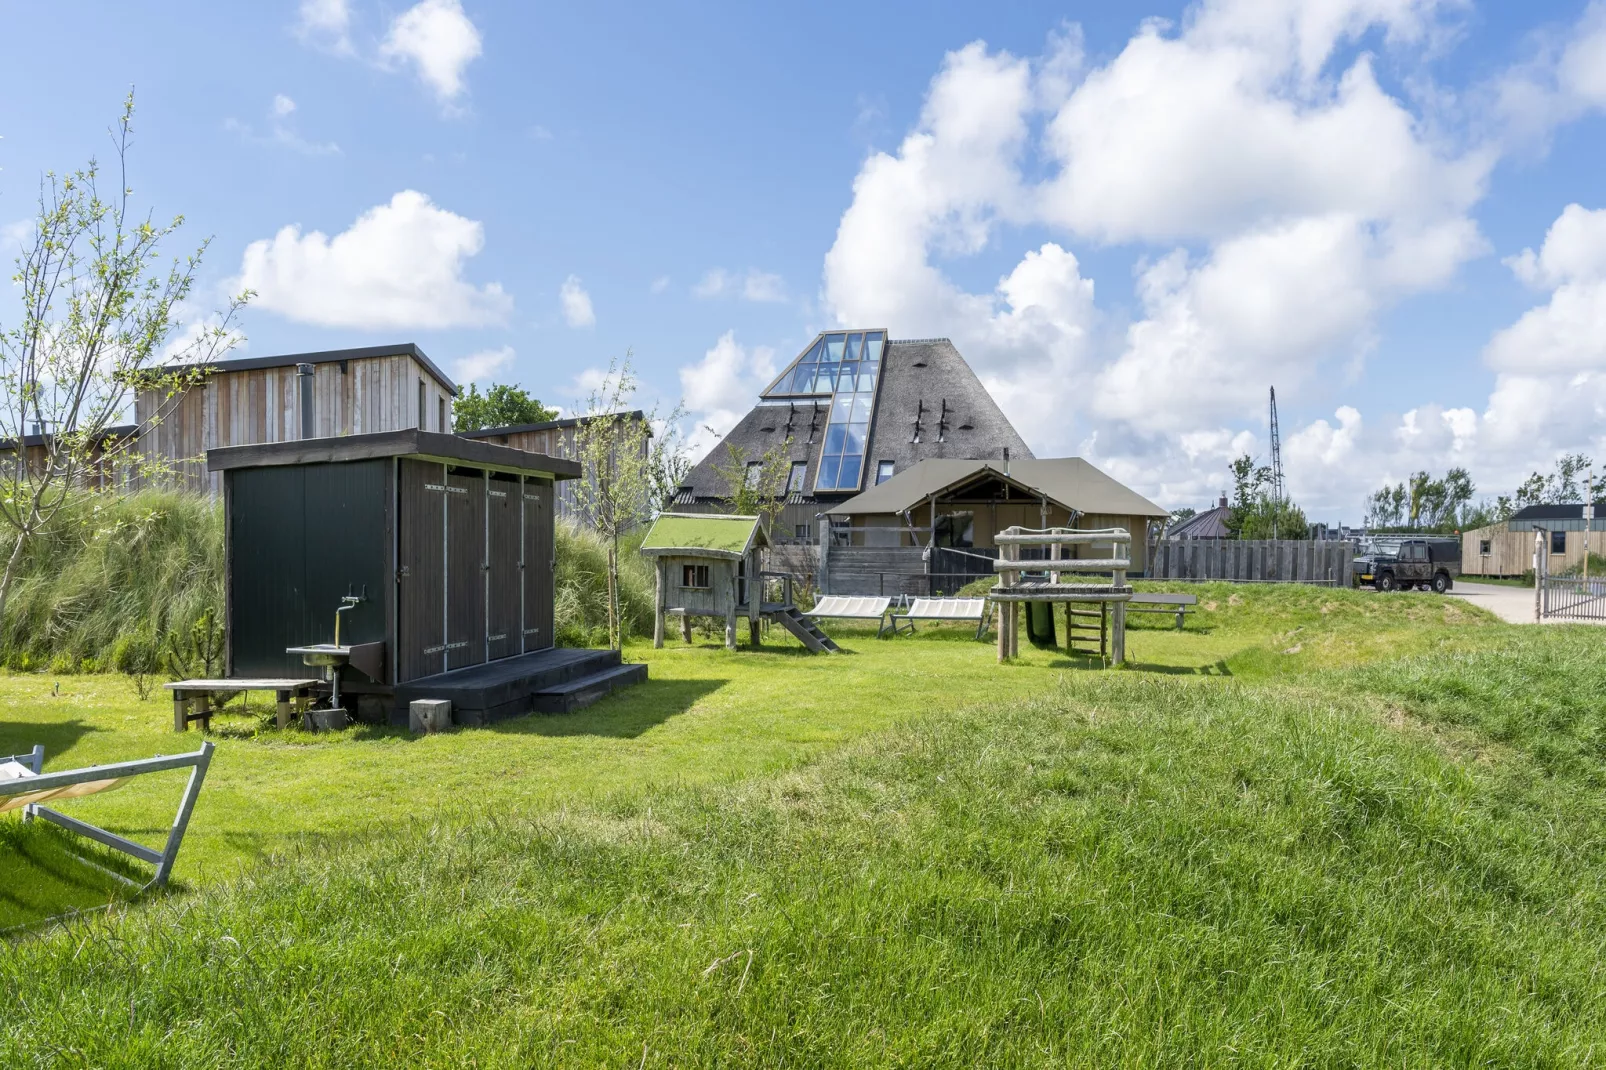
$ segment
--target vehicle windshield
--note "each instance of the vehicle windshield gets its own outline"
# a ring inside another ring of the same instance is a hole
[[[1378,555],[1397,556],[1404,539],[1380,539],[1371,540],[1363,546],[1363,553]]]

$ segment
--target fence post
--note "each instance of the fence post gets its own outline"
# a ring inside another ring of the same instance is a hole
[[[1544,552],[1544,532],[1539,529],[1535,529],[1535,543],[1533,557],[1533,567],[1535,578],[1535,600],[1534,617],[1535,623],[1540,623],[1543,618],[1543,568],[1545,556]]]

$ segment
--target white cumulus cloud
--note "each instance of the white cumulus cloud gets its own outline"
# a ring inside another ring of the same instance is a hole
[[[512,298],[495,282],[477,286],[464,278],[465,263],[480,252],[484,243],[483,225],[436,206],[424,193],[408,190],[397,193],[388,203],[366,210],[350,227],[332,238],[320,231],[303,232],[299,225],[286,225],[273,238],[254,241],[245,250],[236,287],[253,289],[257,295],[252,307],[276,312],[296,321],[334,327],[432,329],[502,323],[512,310]]]
[[[461,384],[472,383],[480,384],[487,383],[494,376],[512,367],[516,353],[510,345],[482,350],[454,359],[451,363],[452,376]]]
[[[592,300],[577,276],[571,274],[566,278],[559,291],[560,304],[565,321],[571,328],[581,328],[593,326],[596,321]]]
[[[698,362],[679,368],[683,402],[694,429],[687,439],[688,448],[694,457],[700,458],[726,434],[750,409],[759,392],[767,386],[777,373],[774,350],[765,346],[745,347],[736,341],[734,331],[726,331]]]
[[[465,68],[483,52],[481,35],[458,0],[423,0],[394,18],[379,49],[380,59],[410,64],[443,103],[452,104],[466,91]]]

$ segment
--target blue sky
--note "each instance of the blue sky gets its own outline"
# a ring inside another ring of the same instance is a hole
[[[1278,386],[1289,483],[1317,518],[1358,521],[1365,492],[1416,469],[1465,464],[1490,495],[1567,450],[1601,455],[1606,363],[1606,7],[1581,3],[1479,5],[1425,0],[1334,0],[1302,6],[1243,0],[1145,6],[1048,4],[582,5],[294,0],[254,5],[170,4],[132,20],[123,6],[6,4],[0,121],[0,227],[26,220],[38,175],[101,154],[122,93],[138,87],[134,187],[159,214],[184,213],[190,239],[213,236],[193,316],[201,316],[243,277],[261,293],[242,323],[254,355],[412,339],[461,376],[521,383],[547,401],[570,405],[608,359],[633,349],[646,403],[685,400],[697,445],[738,416],[764,380],[818,329],[844,322],[889,327],[895,337],[952,336],[1040,455],[1083,454],[1167,505],[1200,504],[1220,487],[1232,455],[1265,452],[1265,387]],[[72,52],[29,45],[70,39]]]

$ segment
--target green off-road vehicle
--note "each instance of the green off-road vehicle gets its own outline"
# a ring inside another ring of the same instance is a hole
[[[1442,594],[1452,588],[1454,578],[1461,572],[1461,545],[1458,538],[1402,538],[1379,540],[1352,561],[1352,576],[1356,585],[1370,585],[1379,591],[1422,589]]]

